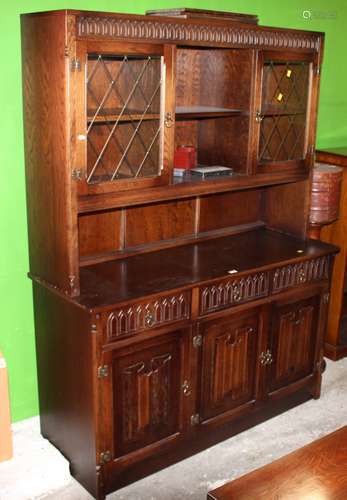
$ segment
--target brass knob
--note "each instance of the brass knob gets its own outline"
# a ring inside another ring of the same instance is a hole
[[[171,111],[164,114],[166,115],[165,116],[164,121],[165,127],[170,128],[174,125],[174,122]]]
[[[184,380],[183,384],[182,385],[183,394],[186,396],[189,396],[191,393],[191,391],[189,383],[187,380]]]
[[[234,286],[232,294],[233,298],[233,300],[237,302],[241,300],[241,293],[239,288],[235,287]]]
[[[151,326],[154,324],[154,317],[152,313],[148,312],[145,317],[145,322],[146,326],[150,327]]]
[[[271,353],[268,349],[267,351],[261,353],[259,358],[260,360],[261,365],[265,366],[269,365],[273,362],[273,358]]]
[[[302,269],[300,269],[298,273],[298,280],[301,284],[302,283],[306,280],[306,274],[304,270]]]

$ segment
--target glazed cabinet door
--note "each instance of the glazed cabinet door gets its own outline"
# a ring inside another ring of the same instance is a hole
[[[293,302],[276,303],[273,307],[269,350],[262,355],[261,360],[262,365],[269,365],[268,378],[268,389],[271,394],[312,374],[315,367],[315,361],[317,353],[317,342],[319,342],[318,321],[320,310],[320,295],[315,295],[304,299]]]
[[[296,170],[303,171],[310,166],[313,156],[312,146],[313,148],[316,123],[315,103],[317,96],[317,85],[316,64],[313,56],[291,52],[280,52],[264,51],[259,54],[258,65],[257,106],[255,118],[257,125],[256,130],[258,147],[256,171],[259,173]]]
[[[77,66],[72,77],[76,96],[74,114],[76,135],[75,140],[75,152],[73,176],[79,181],[79,193],[83,194],[149,187],[168,182],[174,120],[173,103],[173,48],[168,46],[147,44],[80,41],[77,47]]]
[[[104,416],[103,428],[111,429],[105,439],[105,447],[111,451],[114,459],[132,453],[135,457],[137,452],[147,446],[147,453],[151,454],[158,448],[174,442],[183,431],[186,424],[186,412],[190,413],[189,404],[189,398],[185,397],[184,382],[189,379],[189,367],[187,363],[187,350],[189,346],[190,329],[183,329],[160,335],[150,340],[132,343],[125,347],[112,350],[104,355],[111,368],[111,373],[103,387],[104,400],[102,412]],[[143,457],[143,449],[140,456]]]
[[[259,331],[259,311],[254,309],[238,315],[229,315],[217,320],[212,320],[202,324],[200,328],[203,337],[202,352],[202,376],[200,420],[204,421],[219,416],[227,416],[227,413],[256,399],[257,358]]]

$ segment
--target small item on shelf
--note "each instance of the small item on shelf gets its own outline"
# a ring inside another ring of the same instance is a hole
[[[228,167],[220,166],[198,166],[200,167],[193,168],[190,170],[191,174],[199,176],[203,178],[205,178],[211,176],[224,176],[231,175],[234,173],[232,168]]]
[[[316,163],[313,171],[311,191],[311,203],[309,220],[310,224],[310,229],[309,234],[311,238],[319,239],[322,226],[333,223],[338,217],[340,202],[342,175],[343,171],[341,167],[322,163]]]
[[[174,176],[178,177],[182,177],[186,175],[191,170],[184,168],[174,168],[173,171]]]
[[[195,146],[189,146],[183,145],[177,147],[174,154],[174,167],[181,169],[190,169],[196,166],[197,162],[197,152]]]
[[[341,167],[322,163],[316,163],[313,172],[311,192],[310,223],[313,224],[329,224],[336,220],[338,216],[341,190],[342,175],[343,171]]]

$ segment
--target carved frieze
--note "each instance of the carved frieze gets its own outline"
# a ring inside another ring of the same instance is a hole
[[[319,51],[320,39],[315,33],[282,30],[261,29],[250,26],[245,27],[210,24],[182,23],[175,21],[169,22],[161,20],[130,18],[126,18],[114,16],[85,15],[77,17],[77,37],[93,37],[109,39],[133,39],[167,41],[180,43],[189,42],[219,44],[229,44],[234,47],[253,47],[314,50]]]
[[[319,258],[281,267],[276,269],[273,276],[272,290],[274,293],[279,292],[288,288],[312,282],[328,279],[329,275],[329,256],[324,256]]]
[[[109,341],[124,335],[133,334],[143,330],[155,327],[172,322],[180,320],[189,319],[190,315],[190,292],[183,292],[176,295],[163,297],[156,300],[138,304],[132,304],[111,312],[107,318],[106,327],[107,340]]]
[[[228,307],[240,303],[263,297],[268,295],[269,287],[269,281],[268,274],[263,272],[252,275],[243,277],[238,279],[228,280],[201,288],[200,295],[200,313],[204,314]]]

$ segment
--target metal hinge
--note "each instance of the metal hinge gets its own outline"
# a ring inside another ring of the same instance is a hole
[[[111,452],[107,450],[107,451],[100,453],[100,464],[105,464],[111,461],[112,457]]]
[[[193,342],[193,347],[196,348],[201,347],[202,343],[202,335],[197,335],[195,336],[194,336],[192,340]]]
[[[73,170],[71,175],[73,180],[78,181],[82,180],[83,174],[82,170],[80,169],[75,169]]]
[[[316,76],[319,76],[320,75],[320,71],[321,69],[320,65],[317,65],[316,68]]]
[[[108,367],[107,365],[103,365],[98,367],[98,378],[103,378],[107,377],[109,372]]]
[[[192,426],[196,425],[200,423],[200,415],[198,414],[193,414],[190,419],[191,423]]]
[[[70,65],[71,71],[81,71],[81,63],[79,59],[72,59]]]

